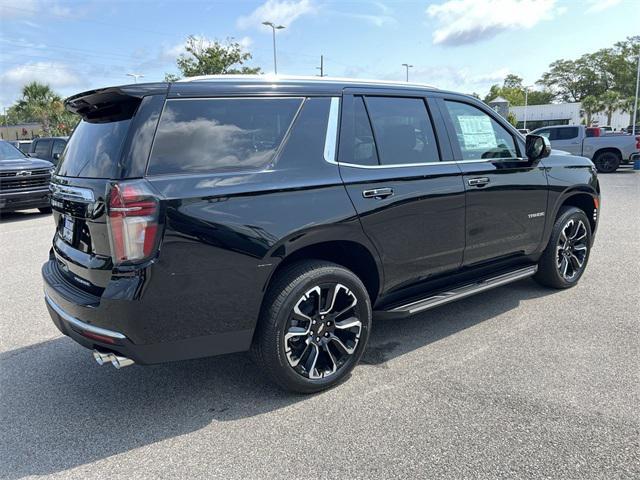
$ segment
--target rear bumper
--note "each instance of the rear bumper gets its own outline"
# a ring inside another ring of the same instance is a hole
[[[113,319],[107,324],[105,318],[109,320],[116,311],[99,297],[91,295],[66,282],[56,269],[55,261],[51,260],[43,265],[42,272],[44,287],[45,302],[53,322],[61,332],[86,348],[111,352],[130,358],[139,364],[153,364],[211,356],[247,350],[251,342],[253,331],[242,330],[157,343],[146,343],[134,342],[129,336],[126,328],[116,328],[130,324],[144,322],[148,324],[153,322],[153,315],[149,314],[147,318],[141,318],[139,309],[128,314],[121,301],[117,311],[121,318]],[[184,322],[189,319],[179,319]]]
[[[18,192],[0,192],[0,210],[7,211],[35,208],[44,208],[50,206],[49,195],[49,188]]]

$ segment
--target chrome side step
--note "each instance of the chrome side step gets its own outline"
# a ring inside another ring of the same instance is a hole
[[[491,289],[532,276],[537,272],[537,266],[534,265],[503,274],[475,283],[467,285],[406,304],[390,309],[385,312],[403,315],[411,315],[457,300]]]

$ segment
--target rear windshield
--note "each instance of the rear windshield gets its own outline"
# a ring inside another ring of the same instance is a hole
[[[93,178],[113,178],[115,175],[123,144],[130,125],[131,119],[102,123],[92,123],[82,119],[73,133],[60,159],[57,174],[63,176]]]
[[[217,171],[256,169],[267,167],[272,160],[288,129],[301,103],[301,98],[220,98],[206,99],[168,100],[159,123],[147,172],[152,175],[162,174],[203,173]]]

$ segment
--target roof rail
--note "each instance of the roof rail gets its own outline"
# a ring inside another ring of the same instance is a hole
[[[270,82],[289,83],[302,82],[325,83],[333,83],[363,85],[380,85],[413,88],[418,87],[425,88],[438,89],[433,85],[424,83],[420,83],[384,80],[335,77],[301,76],[265,74],[263,75],[235,75],[207,75],[188,77],[177,81],[180,82],[222,82],[226,81],[243,82]]]

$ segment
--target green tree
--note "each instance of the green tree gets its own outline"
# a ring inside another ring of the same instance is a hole
[[[65,110],[62,98],[47,85],[35,81],[23,86],[21,96],[15,104],[7,110],[6,123],[17,124],[21,123],[36,122],[41,124],[43,135],[69,135],[79,120],[78,116]]]
[[[489,92],[485,97],[484,101],[487,103],[495,98],[499,96],[508,100],[511,106],[519,106],[525,104],[525,89],[522,78],[514,74],[510,74],[505,77],[502,87],[496,84],[492,85]],[[546,104],[551,102],[554,98],[553,92],[546,90],[539,91],[529,89],[528,93],[527,102],[530,105]]]
[[[517,119],[514,113],[510,112],[509,112],[507,116],[507,121],[515,127],[517,127]]]
[[[606,113],[607,117],[607,125],[611,125],[612,116],[615,111],[619,109],[622,105],[622,101],[618,92],[610,90],[604,93],[599,99],[602,105],[602,110]]]
[[[556,100],[568,102],[577,102],[588,96],[599,97],[610,91],[616,91],[623,97],[633,96],[638,54],[640,54],[640,36],[634,36],[617,43],[613,47],[599,50],[593,53],[583,55],[575,60],[561,59],[549,64],[549,70],[543,74],[537,83],[554,93]]]
[[[202,75],[225,74],[256,74],[261,72],[260,67],[250,67],[243,64],[252,59],[252,55],[244,50],[240,44],[229,37],[224,44],[217,41],[211,42],[205,39],[190,35],[187,40],[185,49],[187,53],[181,55],[175,60],[182,76],[187,77]],[[178,81],[179,76],[172,74],[165,74],[165,81]]]
[[[603,110],[603,106],[599,99],[592,95],[588,95],[582,99],[582,108],[586,115],[586,125],[591,127],[592,119],[592,115],[599,113]]]

